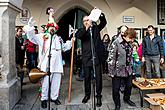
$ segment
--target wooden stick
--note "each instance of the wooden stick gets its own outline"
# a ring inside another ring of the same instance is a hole
[[[71,96],[72,82],[73,68],[73,62],[74,48],[74,41],[72,38],[72,47],[71,60],[70,70],[70,74],[69,87],[68,98],[68,102],[71,102]],[[73,38],[75,37],[75,33],[76,21],[76,12],[75,14],[74,25]]]
[[[71,60],[70,70],[70,74],[69,87],[68,98],[68,102],[71,102],[71,92],[72,86],[72,82],[73,68],[73,62],[74,48],[74,40],[72,40],[72,47]]]

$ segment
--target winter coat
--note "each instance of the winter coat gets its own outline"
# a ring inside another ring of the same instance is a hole
[[[108,48],[109,53],[108,58],[107,60],[108,64],[109,75],[111,76],[114,75],[112,76],[125,77],[129,77],[127,76],[132,74],[133,61],[132,58],[132,46],[129,44],[128,43],[129,48],[129,52],[131,61],[130,61],[128,66],[126,66],[126,53],[125,48],[123,44],[123,38],[119,35],[117,39],[113,42],[110,48]]]
[[[104,14],[101,15],[99,19],[100,19],[100,24],[98,25],[95,23],[94,22],[92,28],[90,28],[87,30],[86,31],[85,27],[78,30],[77,34],[76,32],[76,37],[80,39],[81,40],[82,48],[82,62],[84,66],[92,66],[92,59],[91,42],[91,38],[90,29],[92,29],[92,36],[94,49],[95,61],[95,65],[100,64],[103,60],[104,62],[104,53],[105,49],[102,40],[101,42],[100,32],[105,26],[107,22],[105,18]]]

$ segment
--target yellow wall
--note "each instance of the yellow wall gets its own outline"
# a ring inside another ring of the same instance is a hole
[[[23,5],[23,7],[27,7],[30,11],[32,17],[33,16],[36,21],[36,25],[40,27],[42,23],[43,24],[47,24],[47,17],[45,13],[46,8],[50,6],[54,8],[56,12],[55,13],[56,22],[57,21],[66,13],[71,9],[76,8],[74,7],[79,7],[83,9],[88,12],[90,12],[93,7],[97,7],[99,8],[105,13],[108,23],[106,27],[102,32],[102,34],[107,33],[111,36],[113,36],[117,31],[117,27],[124,24],[130,27],[139,28],[144,28],[151,24],[158,28],[158,30],[161,28],[165,28],[165,26],[157,25],[157,0],[24,0]],[[136,22],[132,23],[123,23],[123,16],[134,16]],[[19,19],[19,14],[16,20],[16,25],[20,26],[24,25],[26,25],[21,23]]]

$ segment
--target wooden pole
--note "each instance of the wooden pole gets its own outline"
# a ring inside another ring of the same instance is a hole
[[[70,74],[69,87],[68,98],[68,102],[71,102],[71,92],[72,86],[72,82],[73,68],[73,62],[74,48],[74,39],[72,42],[72,47],[71,60],[70,70]]]
[[[70,74],[69,87],[68,98],[68,102],[71,102],[71,96],[72,82],[73,68],[73,62],[74,48],[74,41],[72,38],[72,47],[71,60],[70,70]],[[76,12],[75,14],[74,25],[73,38],[75,37],[75,32],[76,18]]]

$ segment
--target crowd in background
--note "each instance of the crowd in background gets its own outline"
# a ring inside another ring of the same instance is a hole
[[[16,60],[17,68],[23,68],[24,63],[26,64],[29,70],[29,72],[32,68],[36,68],[37,66],[38,50],[38,46],[29,41],[26,36],[23,32],[22,28],[17,28],[16,33]],[[133,72],[135,76],[140,76],[147,77],[146,74],[146,66],[144,61],[142,61],[142,50],[143,52],[142,46],[142,42],[140,45],[137,40],[136,38],[135,40],[132,44],[133,54],[132,53],[133,63]],[[79,80],[80,73],[83,73],[81,59],[82,61],[81,54],[82,56],[81,48],[78,48],[75,56],[76,66],[77,66],[76,71],[78,75],[77,78]],[[118,34],[121,33],[121,27],[119,27],[118,30],[119,30],[118,33],[111,38],[110,37],[108,34],[106,34],[102,37],[102,41],[105,48],[107,50],[108,48],[117,37]],[[161,37],[163,57],[165,56],[165,32]],[[102,63],[102,73],[105,74],[103,73],[107,74],[108,72],[108,63],[106,61]],[[159,68],[154,66],[156,65],[149,64],[147,64],[152,66],[151,71],[153,72]],[[103,59],[107,59],[108,55],[108,51],[106,51]],[[164,73],[161,69],[160,71],[161,73],[159,77],[165,77]],[[38,32],[38,31],[36,28],[35,31],[36,35]],[[82,77],[81,79],[83,79]],[[153,28],[154,30],[154,27]],[[27,60],[24,60],[25,59]]]
[[[27,71],[28,74],[30,70],[37,67],[38,61],[37,62],[38,58],[38,46],[27,39],[26,34],[24,33],[22,28],[20,27],[18,27],[16,31],[15,41],[16,53],[16,64],[18,77],[19,75],[21,79],[21,83],[24,84],[23,81],[25,73],[25,69],[24,66],[26,66],[28,70],[27,69],[28,73]],[[36,28],[35,31],[36,35],[38,32],[38,31]]]

